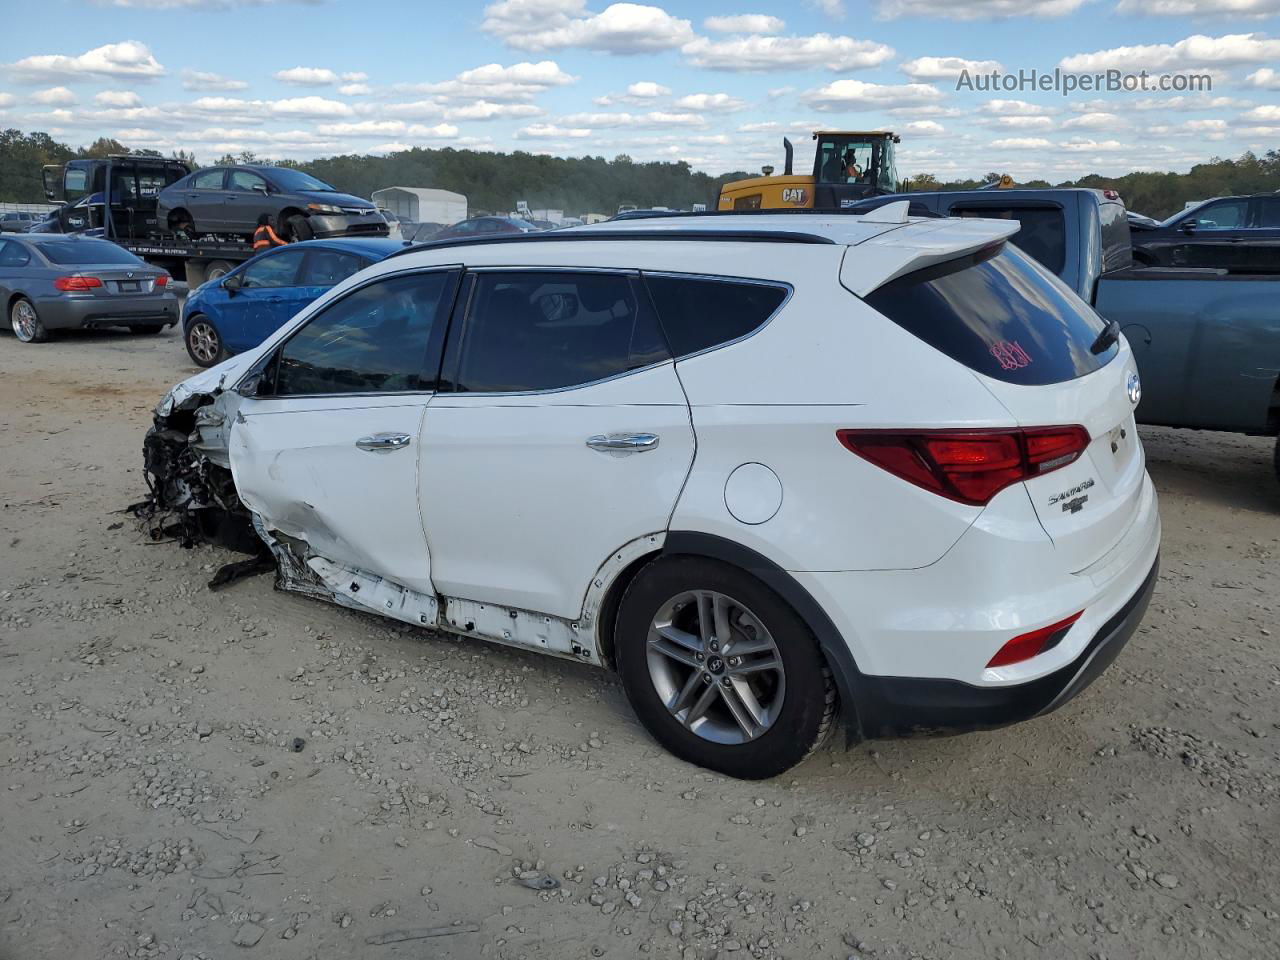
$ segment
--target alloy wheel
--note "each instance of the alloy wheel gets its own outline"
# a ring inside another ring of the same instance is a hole
[[[20,300],[15,304],[11,316],[12,327],[16,336],[20,341],[28,343],[32,342],[36,339],[39,329],[39,322],[33,306],[28,301]]]
[[[769,730],[780,714],[785,695],[785,674],[782,659],[774,639],[764,625],[746,606],[721,592],[696,590],[679,594],[662,605],[650,624],[646,654],[651,682],[667,710],[686,728],[705,740],[723,744],[741,744],[757,739]]]
[[[188,343],[192,354],[199,361],[206,364],[212,364],[217,358],[221,350],[220,341],[216,331],[207,321],[197,321],[190,329],[188,333]]]

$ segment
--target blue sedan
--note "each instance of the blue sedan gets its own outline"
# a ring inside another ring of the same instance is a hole
[[[402,240],[348,237],[291,244],[264,252],[220,278],[205,283],[189,295],[182,311],[184,339],[190,358],[201,367],[209,367],[234,354],[255,347],[308,304],[342,280],[404,247]]]

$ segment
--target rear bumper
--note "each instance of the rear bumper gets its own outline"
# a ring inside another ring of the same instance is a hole
[[[179,319],[178,301],[171,292],[158,296],[101,298],[97,297],[55,297],[38,300],[35,305],[42,324],[48,330],[137,325],[156,325],[173,326]]]
[[[1141,623],[1158,579],[1158,558],[1135,594],[1094,634],[1078,657],[1054,672],[1029,682],[1003,687],[981,687],[954,680],[923,678],[860,676],[857,685],[857,716],[862,736],[875,737],[962,732],[1008,725],[1051,712],[1078,695],[1112,663]]]

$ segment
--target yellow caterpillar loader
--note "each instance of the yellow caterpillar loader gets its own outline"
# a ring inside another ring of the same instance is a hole
[[[838,132],[820,131],[813,134],[816,145],[813,173],[809,176],[793,174],[793,145],[784,137],[785,163],[783,175],[772,176],[773,167],[764,167],[765,175],[727,183],[722,186],[718,203],[718,210],[802,209],[837,210],[848,207],[868,197],[899,192],[899,186],[893,148],[900,142],[900,136],[888,131]]]

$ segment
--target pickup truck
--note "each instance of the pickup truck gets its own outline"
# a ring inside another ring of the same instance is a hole
[[[896,201],[909,200],[911,214],[1016,219],[1022,226],[1011,240],[1055,274],[1106,319],[1118,324],[1135,352],[1141,379],[1137,420],[1141,423],[1269,436],[1280,434],[1280,273],[1242,274],[1221,269],[1144,266],[1134,261],[1125,207],[1116,192],[1087,189],[1007,189],[899,194],[861,201],[852,212],[863,212]],[[1275,449],[1275,469],[1280,480],[1280,440]]]

